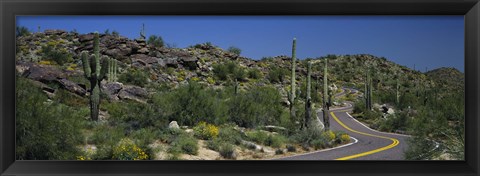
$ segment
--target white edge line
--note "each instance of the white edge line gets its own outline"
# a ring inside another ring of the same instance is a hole
[[[351,142],[347,144],[339,146],[333,148],[329,148],[315,151],[301,154],[289,156],[277,158],[268,159],[270,160],[273,160],[289,158],[294,157],[308,155],[316,153],[320,153],[323,152],[337,149],[345,147],[358,143],[358,139],[357,139],[353,137],[349,137],[355,141],[353,142]]]
[[[359,121],[353,117],[347,112],[345,112],[346,114],[358,123],[365,127],[366,128],[372,131],[384,134],[397,135],[407,137],[411,137],[411,135],[407,135],[395,133],[391,133],[383,132],[372,129]]]

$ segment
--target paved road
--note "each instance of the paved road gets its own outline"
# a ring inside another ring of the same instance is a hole
[[[330,121],[330,128],[333,130],[339,130],[347,132],[351,137],[356,138],[350,144],[342,147],[320,151],[299,155],[283,158],[281,160],[404,160],[404,152],[407,148],[407,142],[408,136],[403,135],[379,132],[371,129],[356,120],[348,114],[352,109],[352,104],[347,104],[350,106],[336,109],[332,109],[329,115]],[[351,92],[357,92],[355,90],[344,88],[344,90],[347,90],[335,95],[339,97]],[[323,119],[321,111],[317,111],[317,117]]]

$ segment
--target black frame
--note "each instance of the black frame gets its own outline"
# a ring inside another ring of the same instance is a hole
[[[480,5],[479,0],[296,0],[156,0],[84,0],[34,0],[0,0],[1,21],[0,68],[0,175],[161,175],[320,175],[453,175],[471,176],[479,175],[480,141],[478,128],[480,124],[478,119],[479,109],[479,84],[480,32]],[[465,45],[466,141],[466,152],[465,161],[394,161],[390,162],[382,161],[138,161],[134,162],[112,161],[15,161],[15,58],[15,15],[465,15]]]

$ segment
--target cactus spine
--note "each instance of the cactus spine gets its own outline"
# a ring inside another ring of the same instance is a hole
[[[108,58],[106,57],[102,58],[103,62],[103,67],[100,63],[99,44],[99,36],[97,31],[94,36],[94,54],[88,57],[88,52],[84,51],[81,53],[81,57],[83,65],[84,73],[85,77],[90,81],[90,103],[91,119],[97,122],[99,113],[100,95],[100,82],[104,79],[106,70],[104,69],[108,68]]]
[[[295,80],[296,60],[296,38],[293,38],[292,51],[292,60],[291,77],[291,84],[290,101],[290,114],[292,119],[295,119],[294,104],[296,91],[295,86]]]
[[[328,64],[328,60],[329,59],[325,58],[325,63],[323,79],[324,86],[323,97],[323,118],[325,129],[325,131],[328,131],[329,129],[329,119],[328,112],[329,106],[327,102],[328,100],[327,98],[328,94],[327,71]]]
[[[305,125],[304,125],[307,129],[309,126],[309,125],[311,117],[311,70],[312,64],[309,60],[307,68],[307,90],[306,95],[305,112]]]

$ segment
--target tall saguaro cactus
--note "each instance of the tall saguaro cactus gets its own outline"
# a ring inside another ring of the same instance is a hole
[[[328,114],[329,106],[327,102],[328,102],[328,85],[327,80],[328,82],[327,75],[328,60],[329,59],[325,58],[325,63],[323,79],[324,86],[323,97],[323,118],[325,129],[326,132],[327,130],[328,132],[330,123],[329,122],[329,118]]]
[[[369,69],[366,70],[365,88],[365,102],[366,110],[371,110],[372,108],[372,79],[369,72]]]
[[[309,60],[307,68],[307,87],[305,109],[305,127],[308,128],[310,123],[311,117],[311,70],[312,64]]]
[[[293,38],[292,51],[292,60],[291,77],[291,84],[290,101],[290,115],[292,119],[295,119],[295,115],[294,104],[296,91],[295,86],[295,80],[296,60],[296,38]]]
[[[94,54],[88,57],[88,52],[84,51],[81,53],[81,57],[83,64],[84,74],[86,78],[90,81],[90,103],[91,119],[97,122],[99,113],[100,95],[100,82],[104,79],[106,70],[108,67],[108,57],[102,57],[103,62],[102,66],[100,63],[99,44],[99,36],[97,31],[94,36],[94,42],[93,46]]]

